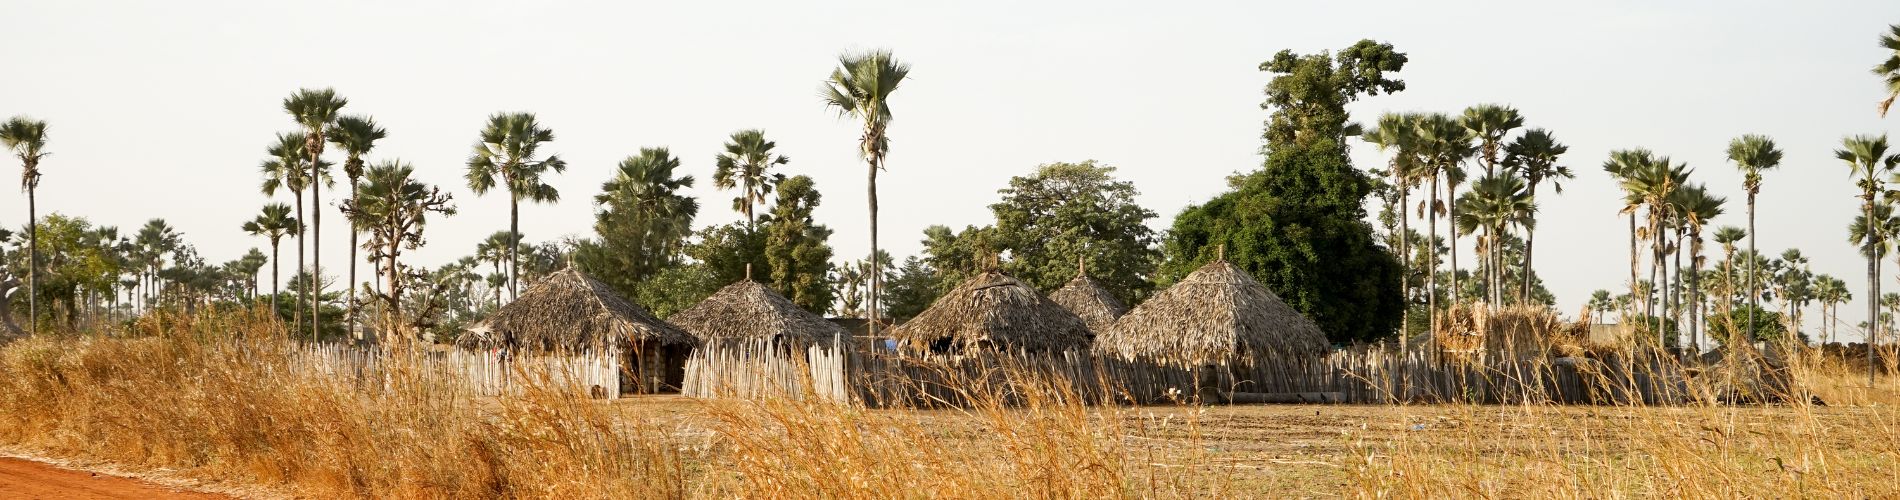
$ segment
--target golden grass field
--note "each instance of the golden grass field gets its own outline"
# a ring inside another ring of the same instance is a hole
[[[869,409],[816,402],[695,400],[671,396],[636,397],[608,402],[557,387],[532,386],[520,397],[474,398],[424,374],[384,387],[354,386],[288,369],[286,344],[268,328],[236,319],[181,321],[163,328],[143,324],[134,338],[33,338],[0,347],[0,446],[41,455],[110,463],[129,470],[161,470],[267,496],[453,498],[486,497],[811,497],[815,498],[1000,497],[1707,497],[1872,498],[1900,496],[1900,411],[1891,377],[1873,392],[1841,367],[1807,369],[1801,376],[1830,406],[1695,406],[1658,408],[1591,406],[1080,406],[1033,387],[1015,387],[1023,404],[1005,406],[992,397],[964,410]]]

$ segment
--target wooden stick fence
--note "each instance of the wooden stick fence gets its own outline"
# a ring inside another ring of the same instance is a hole
[[[404,354],[339,345],[317,345],[292,353],[294,369],[307,370],[328,377],[345,379],[361,385],[379,385],[392,388],[397,382],[398,367],[436,375],[477,395],[496,396],[516,394],[530,384],[559,388],[574,388],[586,391],[595,397],[618,398],[621,388],[621,356],[614,350],[573,353],[561,355],[520,355],[508,356],[496,351],[423,351]]]
[[[1322,358],[1263,359],[1247,364],[1177,366],[1096,356],[1079,352],[1031,353],[980,352],[954,356],[914,356],[858,349],[840,338],[820,345],[789,345],[767,340],[715,342],[696,350],[687,362],[684,394],[695,397],[813,397],[878,406],[970,405],[973,398],[1017,398],[1025,384],[1040,384],[1044,394],[1087,402],[1154,403],[1185,401],[1388,403],[1445,403],[1674,404],[1693,398],[1681,367],[1661,355],[1632,352],[1556,360],[1476,354],[1455,358],[1422,351],[1400,352],[1374,347],[1341,351]]]

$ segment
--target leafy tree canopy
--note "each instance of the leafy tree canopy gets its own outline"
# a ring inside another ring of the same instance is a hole
[[[1151,277],[1160,259],[1156,233],[1145,224],[1157,214],[1134,203],[1138,192],[1131,183],[1114,179],[1114,167],[1099,165],[1092,160],[1079,163],[1056,163],[1039,166],[1031,175],[1013,177],[1007,188],[1000,190],[1003,200],[990,206],[996,217],[994,239],[1011,257],[1003,267],[1008,273],[1045,291],[1052,291],[1076,276],[1078,260],[1086,260],[1088,272],[1126,303],[1135,303],[1152,291]]]

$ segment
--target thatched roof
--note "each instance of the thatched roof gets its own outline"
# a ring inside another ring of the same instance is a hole
[[[1049,299],[1081,318],[1092,332],[1099,334],[1107,331],[1117,319],[1127,312],[1127,307],[1096,280],[1083,273],[1049,295]]]
[[[1180,282],[1152,297],[1123,316],[1096,341],[1096,351],[1129,359],[1145,359],[1184,365],[1251,361],[1260,357],[1279,354],[1316,355],[1329,348],[1324,336],[1316,324],[1295,310],[1241,269],[1223,260],[1217,260],[1191,273]]]
[[[1042,295],[1029,285],[996,271],[989,271],[971,277],[934,302],[926,311],[889,332],[909,349],[920,350],[993,349],[1043,351],[1052,351],[1087,347],[1092,336],[1084,321]]]
[[[830,342],[834,337],[846,334],[844,328],[800,308],[783,296],[760,283],[747,279],[727,286],[700,302],[669,317],[668,321],[702,340],[725,338],[777,338],[811,342]]]
[[[457,344],[466,347],[486,347],[502,344],[540,350],[577,350],[612,345],[626,347],[634,341],[655,341],[664,345],[697,345],[697,339],[676,327],[659,320],[643,309],[615,293],[605,284],[570,267],[546,277],[533,285],[514,301],[500,308],[458,339]]]

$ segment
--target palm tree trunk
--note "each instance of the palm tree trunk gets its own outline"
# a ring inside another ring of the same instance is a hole
[[[1873,351],[1875,335],[1879,330],[1878,305],[1879,301],[1878,274],[1876,265],[1879,259],[1875,249],[1875,242],[1878,236],[1872,226],[1874,219],[1872,197],[1864,198],[1863,210],[1866,215],[1865,220],[1869,222],[1869,230],[1865,236],[1865,249],[1867,258],[1868,288],[1868,325],[1866,339],[1868,375],[1869,387],[1873,386],[1875,380],[1874,355]],[[1751,198],[1751,227],[1752,223],[1752,196]],[[1753,245],[1753,236],[1751,231],[1751,248]]]
[[[1757,289],[1755,263],[1759,255],[1756,246],[1756,228],[1755,221],[1756,193],[1752,188],[1747,195],[1749,253],[1751,257],[1746,277],[1748,294],[1749,312],[1747,337],[1751,342],[1755,337],[1755,312],[1759,308],[1758,301],[1759,293]],[[1869,216],[1867,220],[1871,223],[1873,217]]]
[[[1400,230],[1398,245],[1401,263],[1402,279],[1402,319],[1399,337],[1401,352],[1405,352],[1408,346],[1410,307],[1412,288],[1409,283],[1411,277],[1409,243],[1409,189],[1403,181],[1395,186],[1400,190],[1400,206],[1398,211]]]
[[[1437,311],[1436,302],[1437,295],[1436,280],[1437,259],[1436,252],[1436,208],[1439,198],[1439,182],[1437,176],[1433,176],[1431,183],[1431,190],[1429,203],[1427,210],[1429,232],[1424,243],[1427,247],[1427,270],[1425,274],[1427,283],[1428,309],[1428,334],[1435,334]]]
[[[293,192],[293,197],[297,206],[297,241],[298,247],[297,254],[298,262],[297,273],[293,273],[293,279],[305,270],[305,234],[308,232],[305,227],[305,215],[301,189]],[[302,295],[308,288],[301,288],[297,291],[300,295],[293,300],[293,312],[292,337],[303,330],[301,320],[304,303]],[[308,286],[307,281],[304,286]]]
[[[1700,245],[1701,241],[1699,229],[1691,234],[1691,267],[1698,268],[1690,270],[1688,289],[1691,295],[1692,307],[1690,312],[1691,334],[1691,344],[1695,349],[1692,353],[1700,353],[1702,316],[1701,311],[1703,307],[1701,291],[1699,287],[1699,265],[1696,264],[1700,256]]]
[[[311,196],[311,270],[309,284],[311,291],[310,302],[312,323],[310,331],[313,344],[317,342],[320,329],[321,276],[320,265],[320,221],[322,212],[320,198],[321,179],[319,169],[319,149],[311,150],[311,180],[310,184]]]
[[[1453,304],[1460,303],[1459,295],[1461,291],[1459,287],[1458,267],[1458,243],[1459,239],[1456,213],[1456,185],[1448,182],[1446,187],[1448,216],[1452,222],[1449,226],[1450,236],[1449,256],[1451,288],[1450,299]]]
[[[1630,277],[1629,282],[1630,292],[1630,296],[1633,300],[1637,298],[1637,286],[1639,282],[1639,273],[1640,263],[1638,255],[1637,227],[1636,222],[1636,212],[1632,209],[1629,214],[1629,238],[1630,260]]]
[[[870,288],[870,296],[868,302],[869,332],[874,337],[879,333],[879,303],[881,288],[881,266],[878,256],[877,223],[878,217],[877,184],[877,173],[882,159],[879,155],[872,157],[868,174],[868,196],[870,243],[871,252],[869,257],[871,265]]]
[[[518,299],[518,262],[517,249],[519,245],[520,235],[518,227],[519,218],[518,203],[511,190],[510,228],[508,245],[509,273],[508,287],[510,300]],[[395,262],[391,261],[392,267]]]
[[[277,301],[279,293],[279,245],[277,239],[272,239],[272,277],[271,281],[273,294],[270,297],[270,307],[272,322],[275,323],[279,318],[278,314]]]
[[[388,322],[383,329],[385,341],[391,340],[390,337],[403,336],[400,332],[400,311],[401,289],[398,277],[396,261],[399,248],[393,242],[386,251],[387,261],[384,271],[389,300],[387,315]]]
[[[1666,294],[1660,286],[1658,275],[1662,270],[1664,260],[1663,255],[1659,219],[1653,212],[1650,217],[1650,232],[1652,245],[1651,252],[1651,264],[1648,294],[1644,297],[1645,305],[1645,314],[1656,328],[1656,333],[1659,343],[1659,348],[1666,347],[1666,326],[1662,321],[1660,307],[1660,301]]]
[[[1680,343],[1682,333],[1680,326],[1684,324],[1688,318],[1684,318],[1684,303],[1683,298],[1685,291],[1682,287],[1684,283],[1681,261],[1685,243],[1683,236],[1682,222],[1678,221],[1676,244],[1673,253],[1674,262],[1671,270],[1674,274],[1671,298],[1672,305],[1671,318],[1679,326],[1677,338]],[[1693,337],[1693,328],[1688,333]]]
[[[358,262],[357,249],[359,242],[359,232],[354,223],[348,223],[350,236],[349,251],[348,282],[348,297],[346,325],[346,336],[353,343],[357,338],[357,320],[359,307],[356,296],[357,278],[357,266]],[[350,180],[351,195],[352,203],[355,199],[355,193],[358,188],[358,180],[352,176]]]
[[[37,294],[38,289],[37,272],[38,265],[37,252],[37,226],[36,203],[36,189],[30,186],[28,190],[29,212],[29,235],[28,262],[29,266],[26,292],[29,304],[28,330],[29,334],[37,335]]]
[[[1535,236],[1535,228],[1533,224],[1523,227],[1526,236],[1523,262],[1517,296],[1519,303],[1529,303],[1531,295],[1531,287],[1533,275],[1533,256]],[[1535,200],[1536,183],[1530,183],[1530,190],[1531,199]]]

